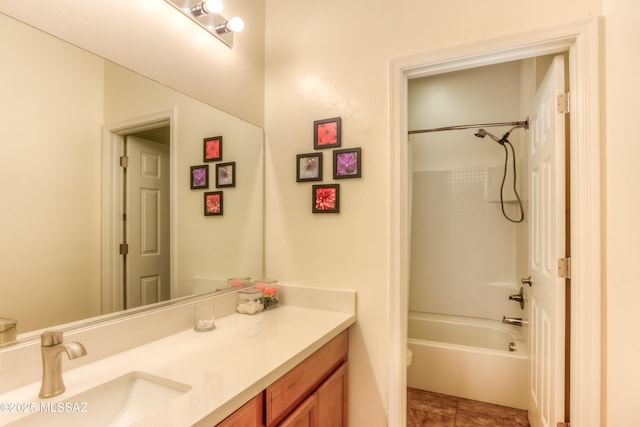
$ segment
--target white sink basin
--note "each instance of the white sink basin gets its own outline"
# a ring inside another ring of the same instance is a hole
[[[191,386],[138,371],[134,371],[61,401],[45,400],[36,403],[39,411],[18,420],[8,426],[63,426],[67,427],[80,426],[127,426],[162,407],[175,398],[190,390]]]

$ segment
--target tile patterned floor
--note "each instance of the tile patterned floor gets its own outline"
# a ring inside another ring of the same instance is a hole
[[[451,396],[416,389],[408,388],[407,402],[407,427],[529,427],[526,410],[517,409]]]

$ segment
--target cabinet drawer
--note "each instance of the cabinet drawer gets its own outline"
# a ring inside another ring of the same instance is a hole
[[[343,362],[347,360],[348,344],[348,330],[345,330],[290,371],[266,389],[265,397],[266,415],[266,425],[270,426],[278,422],[313,391]]]
[[[261,392],[256,396],[222,421],[215,427],[260,427],[264,426],[263,419],[263,393]]]

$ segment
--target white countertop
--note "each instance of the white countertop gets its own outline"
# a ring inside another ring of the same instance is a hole
[[[44,400],[37,398],[40,387],[40,381],[0,395],[0,402],[18,403],[52,401],[73,401],[73,396],[132,371],[140,371],[190,385],[193,389],[176,398],[158,412],[145,417],[134,425],[141,426],[158,426],[215,425],[312,353],[355,322],[355,314],[284,305],[255,315],[232,314],[216,320],[216,329],[209,332],[196,332],[190,329],[114,355],[64,373],[66,392],[52,399]],[[0,407],[0,426],[26,415],[3,412]],[[65,356],[62,363],[70,363]]]

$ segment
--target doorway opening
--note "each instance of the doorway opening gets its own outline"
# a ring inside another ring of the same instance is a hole
[[[567,112],[555,108],[556,99],[565,95],[565,55],[548,55],[412,79],[408,83],[408,108],[411,218],[408,340],[414,363],[407,370],[408,387],[521,409],[528,409],[532,419],[569,419],[564,413],[564,379],[565,331],[564,294],[553,290],[562,290],[563,281],[545,261],[565,257],[565,120]],[[557,367],[549,372],[545,360],[558,360]],[[528,277],[536,286],[528,286],[520,279]],[[485,387],[489,376],[494,387]]]
[[[409,238],[410,224],[409,180],[406,171],[410,168],[407,141],[407,88],[409,79],[445,73],[539,56],[566,52],[569,58],[569,75],[572,91],[570,101],[571,114],[570,123],[571,132],[569,146],[570,160],[571,216],[570,220],[572,257],[571,275],[574,288],[570,296],[571,316],[570,387],[572,391],[570,403],[571,423],[587,426],[598,426],[601,418],[600,397],[600,311],[587,309],[600,307],[600,187],[599,156],[598,54],[597,20],[590,20],[535,32],[506,37],[461,47],[432,52],[391,61],[391,113],[392,135],[391,200],[390,303],[391,341],[389,357],[389,425],[406,425],[406,370],[407,326],[410,244]]]
[[[176,271],[174,267],[175,227],[175,217],[171,202],[175,181],[174,164],[174,110],[170,110],[105,126],[103,142],[103,314],[156,303],[170,299]]]

